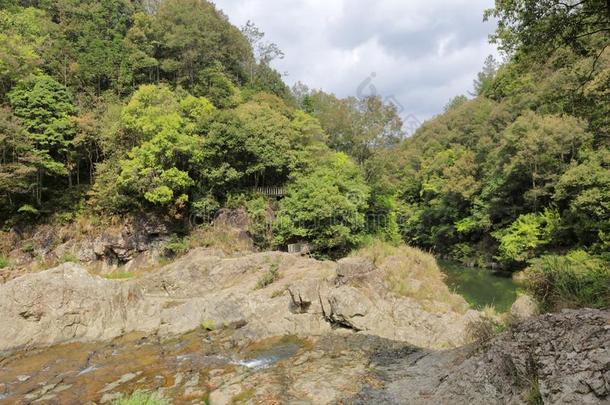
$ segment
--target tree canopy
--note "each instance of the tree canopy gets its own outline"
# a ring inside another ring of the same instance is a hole
[[[290,90],[272,63],[285,55],[252,21],[238,29],[208,0],[110,0],[106,1],[78,0],[19,1],[0,1],[0,223],[5,227],[54,219],[55,215],[79,209],[108,216],[152,212],[163,219],[183,223],[192,213],[240,204],[251,210],[253,218],[273,221],[271,238],[259,223],[257,239],[267,247],[307,241],[325,256],[345,253],[370,233],[394,242],[401,240],[469,264],[496,264],[519,269],[540,256],[582,250],[589,255],[603,257],[610,245],[610,7],[608,1],[500,0],[485,15],[499,22],[493,38],[504,52],[502,64],[490,56],[475,79],[472,93],[451,98],[442,113],[423,124],[413,136],[406,138],[399,110],[377,97],[340,97],[299,83]],[[264,185],[288,191],[279,201],[255,194]]]

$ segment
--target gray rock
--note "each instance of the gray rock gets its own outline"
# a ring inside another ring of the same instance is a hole
[[[369,259],[358,257],[350,257],[339,260],[337,263],[336,276],[335,284],[345,284],[351,282],[364,280],[368,276],[375,270],[375,266]]]
[[[452,403],[485,404],[526,404],[528,398],[538,398],[547,404],[610,404],[610,311],[580,310],[529,318],[491,341],[485,348],[464,348],[446,352],[431,352],[416,357],[408,356],[389,364],[378,365],[378,373],[389,375],[391,381],[380,390],[363,392],[360,398],[366,398],[370,402],[348,401],[344,403],[380,403],[403,404]]]
[[[113,281],[90,275],[84,268],[71,264],[66,264],[54,269],[35,274],[28,274],[0,286],[0,324],[9,326],[0,329],[0,350],[50,345],[67,342],[106,340],[134,331],[156,333],[162,336],[181,334],[200,327],[203,323],[226,327],[239,325],[234,335],[236,340],[253,340],[280,335],[321,335],[337,328],[364,332],[399,341],[407,341],[419,346],[445,348],[464,344],[466,326],[472,315],[445,310],[437,312],[428,311],[415,299],[393,295],[382,282],[382,274],[372,268],[369,261],[351,259],[337,264],[276,252],[255,254],[239,257],[229,257],[204,249],[196,249],[173,263],[138,279],[123,281]],[[280,279],[264,289],[258,289],[257,284],[273,264],[279,267]],[[349,284],[335,284],[336,274],[344,274],[350,268]],[[283,289],[287,289],[289,294],[275,295]]]
[[[158,322],[151,315],[151,305],[144,305],[141,289],[133,284],[111,281],[92,276],[82,267],[68,263],[47,271],[26,275],[0,286],[0,350],[49,345],[76,340],[102,340],[109,339],[134,330],[149,331],[154,330]]]

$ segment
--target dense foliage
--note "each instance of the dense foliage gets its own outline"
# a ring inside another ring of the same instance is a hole
[[[402,125],[394,109],[377,98],[344,100],[319,92],[312,96],[316,108],[302,108],[270,63],[284,55],[276,45],[265,41],[263,32],[250,22],[240,30],[229,23],[227,17],[207,0],[171,0],[157,1],[115,0],[100,2],[90,0],[0,1],[0,171],[0,220],[5,227],[94,213],[104,216],[153,212],[165,220],[186,223],[188,218],[208,218],[224,206],[232,206],[237,201],[246,206],[253,220],[253,236],[261,248],[299,241],[312,241],[320,251],[338,255],[356,244],[365,230],[365,214],[369,206],[368,168],[362,169],[380,150],[397,144]],[[279,203],[252,194],[259,187],[287,187],[289,196]],[[340,111],[345,113],[339,127],[329,127]],[[278,224],[261,223],[275,216],[266,212],[277,210]]]
[[[565,256],[559,256],[549,255],[533,260],[532,265],[528,272],[528,289],[541,304],[543,310],[557,310],[582,307],[591,308],[610,308],[610,267],[601,259],[590,255],[583,251],[575,251]]]
[[[298,242],[302,240],[311,241],[317,250],[337,254],[346,247],[357,245],[365,229],[365,215],[368,204],[369,190],[358,167],[344,153],[337,153],[328,157],[328,161],[324,161],[310,173],[304,176],[298,176],[288,189],[288,194],[281,204],[276,223],[277,241],[281,244]]]
[[[498,68],[489,60],[475,84],[475,99],[457,98],[449,104],[445,113],[424,124],[416,134],[400,146],[404,164],[395,174],[401,179],[400,202],[402,233],[406,240],[468,263],[484,264],[496,261],[512,267],[524,266],[533,258],[547,252],[563,253],[578,247],[597,255],[608,252],[610,228],[610,192],[608,156],[610,143],[608,96],[610,64],[610,34],[601,21],[598,32],[591,31],[589,12],[596,2],[564,3],[552,1],[497,1],[496,7],[488,13],[501,19],[496,39],[507,51],[507,62]],[[555,29],[557,20],[562,20],[561,30]],[[599,1],[600,13],[608,12]],[[555,44],[555,49],[546,49],[550,42]],[[536,10],[546,10],[542,18]]]
[[[425,123],[412,138],[405,139],[402,122],[395,107],[376,97],[342,99],[298,83],[290,92],[271,62],[284,54],[250,21],[240,31],[211,2],[204,0],[59,0],[39,1],[0,0],[0,223],[7,228],[81,214],[121,215],[151,212],[166,220],[185,224],[190,217],[207,218],[223,207],[244,206],[252,218],[251,233],[259,247],[267,248],[308,241],[319,254],[337,256],[358,245],[367,232],[396,243],[401,240],[469,264],[487,265],[494,262],[515,270],[536,262],[535,268],[551,270],[590,256],[606,267],[610,245],[610,10],[607,1],[501,0],[486,14],[500,22],[494,39],[505,52],[504,64],[488,57],[470,96],[457,96],[447,104],[444,113]],[[267,198],[256,193],[262,186],[287,189],[284,199]],[[587,252],[559,262],[535,258],[563,255],[573,251]]]

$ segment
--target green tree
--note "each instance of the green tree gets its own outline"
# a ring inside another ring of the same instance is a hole
[[[121,121],[125,130],[126,143],[132,147],[139,145],[143,141],[148,140],[164,130],[172,130],[176,131],[183,124],[179,109],[179,101],[169,87],[165,85],[143,85],[134,93],[121,113]]]
[[[43,11],[33,8],[17,9],[12,10],[0,9],[0,100],[4,99],[6,94],[15,83],[20,79],[37,72],[42,63],[41,52],[45,42],[49,40],[48,31],[49,24]]]
[[[297,136],[289,119],[270,107],[268,104],[251,101],[238,107],[237,109],[220,113],[212,124],[206,137],[204,153],[206,164],[202,174],[216,193],[224,194],[227,190],[264,185],[281,185],[287,180],[291,170],[297,163],[297,156],[291,148],[291,140]]]
[[[69,169],[70,157],[75,130],[73,119],[76,109],[73,104],[72,96],[66,87],[62,85],[52,78],[45,75],[38,75],[29,78],[19,83],[8,95],[10,102],[15,114],[20,120],[33,146],[33,153],[36,157],[37,172],[36,201],[40,206],[42,199],[43,180],[45,176],[54,177],[59,176],[68,178],[70,186],[72,182],[72,174]]]
[[[460,96],[456,96],[450,100],[444,108],[444,111],[447,112],[452,109],[458,107],[468,101],[468,98],[464,95],[458,95]]]
[[[504,158],[500,163],[505,177],[505,187],[509,187],[512,192],[523,193],[527,207],[535,211],[542,205],[547,204],[554,192],[554,187],[559,178],[569,165],[576,157],[581,146],[589,144],[592,138],[586,131],[584,123],[572,117],[566,116],[542,116],[529,112],[518,118],[506,131],[499,154]]]
[[[308,240],[314,247],[319,252],[332,255],[338,255],[357,245],[365,229],[365,213],[368,206],[369,188],[365,183],[360,169],[345,154],[336,153],[320,164],[309,173],[296,176],[289,188],[286,198],[281,201],[275,227],[278,245]]]
[[[489,93],[495,76],[499,66],[498,62],[495,59],[491,54],[486,59],[482,71],[478,73],[477,77],[474,81],[474,91],[473,95],[477,96]]]
[[[603,149],[592,153],[580,164],[574,163],[562,176],[559,180],[555,190],[554,200],[565,209],[564,216],[576,235],[579,242],[586,246],[593,245],[600,253],[608,250],[610,246],[610,151]]]
[[[136,62],[137,74],[141,77],[155,80],[164,79],[192,90],[199,83],[200,78],[206,80],[205,69],[215,66],[213,62],[218,62],[225,68],[227,73],[238,81],[245,80],[243,65],[251,56],[251,50],[247,40],[238,29],[231,25],[226,17],[211,3],[205,0],[168,0],[161,3],[153,14],[139,14],[135,16],[135,23],[127,35],[128,45]]]
[[[0,108],[0,201],[2,201],[2,208],[0,212],[0,219],[5,219],[16,211],[22,204],[31,202],[29,196],[36,185],[36,168],[37,158],[33,151],[33,146],[31,140],[21,126],[19,121],[8,108]]]
[[[144,85],[136,92],[122,113],[122,124],[138,144],[130,150],[126,158],[119,162],[120,170],[116,182],[117,192],[132,199],[119,198],[115,193],[110,193],[118,204],[128,204],[127,208],[132,207],[157,207],[176,217],[184,216],[191,195],[195,192],[193,188],[202,166],[204,138],[198,135],[198,125],[213,114],[215,109],[207,99],[187,96],[181,100],[165,86]]]
[[[319,119],[323,129],[330,135],[329,144],[333,149],[347,153],[355,159],[359,164],[363,164],[374,155],[377,150],[395,146],[403,138],[402,122],[394,105],[386,104],[378,97],[369,97],[362,99],[353,98],[339,99],[333,95],[319,91],[311,94],[310,102],[312,106],[312,115]]]
[[[240,100],[240,91],[224,72],[222,65],[218,61],[211,66],[202,70],[199,75],[199,83],[195,89],[195,93],[199,95],[204,96],[210,100],[217,108],[229,108],[237,106]]]
[[[510,52],[520,48],[533,54],[538,53],[538,56],[544,56],[559,46],[566,45],[581,50],[586,47],[588,39],[594,34],[610,34],[610,3],[602,0],[584,1],[537,0],[496,0],[495,8],[487,10],[485,14],[486,19],[492,17],[498,20],[498,28],[496,33],[492,38],[502,45],[503,50]]]
[[[103,1],[85,0],[57,0],[39,2],[39,7],[45,10],[53,22],[50,45],[45,50],[46,68],[62,83],[75,91],[87,90],[98,95],[109,88],[121,94],[131,88],[132,80],[124,39],[136,8],[135,3],[129,0],[107,0]]]
[[[496,232],[494,236],[500,241],[500,247],[501,259],[524,263],[536,256],[540,252],[540,248],[551,243],[556,233],[560,223],[560,218],[556,211],[547,209],[541,214],[530,214],[522,215],[512,224],[506,229]]]

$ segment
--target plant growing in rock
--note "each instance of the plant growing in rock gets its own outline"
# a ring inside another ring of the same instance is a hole
[[[271,296],[271,299],[274,299],[283,296],[286,291],[288,290],[287,287],[286,287],[279,289],[273,292]]]
[[[189,250],[190,246],[190,242],[188,238],[182,238],[177,236],[173,236],[164,246],[163,252],[165,257],[174,258],[180,256],[184,254]]]
[[[116,271],[114,272],[109,274],[105,276],[104,277],[109,280],[126,280],[130,279],[134,277],[134,274],[127,272],[120,271]]]
[[[169,405],[169,402],[158,393],[151,393],[146,391],[140,390],[135,390],[131,395],[127,396],[121,396],[118,400],[113,401],[112,405]]]
[[[23,245],[21,249],[23,253],[25,253],[32,254],[35,250],[33,243],[29,242]]]
[[[276,262],[271,264],[269,269],[258,281],[256,287],[257,290],[265,288],[280,279],[279,264]]]
[[[203,320],[201,323],[201,328],[207,331],[213,331],[217,329],[216,324],[213,320]]]
[[[491,341],[494,337],[503,332],[507,329],[507,322],[496,313],[494,308],[490,306],[484,308],[482,316],[475,320],[471,320],[466,326],[466,332],[469,339],[476,344],[477,347],[481,347]]]

